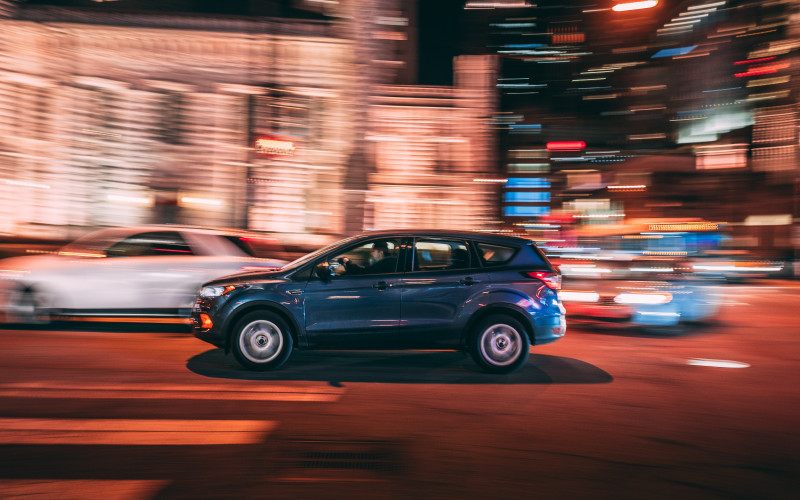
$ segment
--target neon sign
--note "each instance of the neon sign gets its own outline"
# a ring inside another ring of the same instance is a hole
[[[260,137],[255,142],[254,148],[257,153],[266,155],[277,156],[289,156],[293,155],[296,149],[295,144],[290,141],[267,137]]]

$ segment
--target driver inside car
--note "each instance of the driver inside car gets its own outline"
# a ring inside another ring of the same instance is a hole
[[[364,266],[359,265],[353,262],[347,257],[339,257],[338,263],[345,267],[347,275],[366,274],[383,274],[395,272],[397,265],[397,257],[391,253],[387,242],[375,242],[371,250],[368,263]]]

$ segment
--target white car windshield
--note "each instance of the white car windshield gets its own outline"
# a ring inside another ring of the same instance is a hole
[[[104,256],[107,249],[130,234],[130,231],[119,229],[108,229],[89,233],[62,247],[59,253],[60,255],[75,256],[81,256],[85,254],[87,256]]]

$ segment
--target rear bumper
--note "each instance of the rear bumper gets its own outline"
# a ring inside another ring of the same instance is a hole
[[[566,312],[562,304],[558,303],[558,307],[559,313],[550,315],[535,317],[533,325],[534,335],[530,340],[533,345],[542,345],[554,342],[564,336],[566,332]]]

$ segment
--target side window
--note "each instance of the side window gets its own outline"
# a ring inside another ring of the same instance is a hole
[[[140,233],[126,238],[109,247],[106,254],[111,257],[124,257],[145,256],[168,255],[189,255],[194,254],[189,246],[177,232],[171,231],[165,231],[163,232],[156,232]]]
[[[478,242],[476,245],[479,254],[484,265],[489,266],[500,265],[509,262],[516,252],[516,248],[507,246]]]
[[[414,260],[413,269],[416,271],[423,271],[457,269],[465,269],[471,266],[469,249],[465,242],[448,240],[418,239],[415,244],[414,251]]]
[[[336,276],[346,276],[376,274],[389,274],[397,271],[400,246],[399,239],[386,239],[372,240],[362,243],[328,259],[328,264]]]

